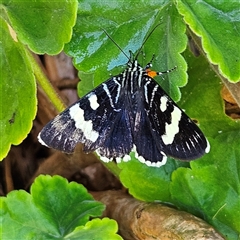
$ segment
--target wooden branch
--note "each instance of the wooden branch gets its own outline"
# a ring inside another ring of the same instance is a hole
[[[205,240],[223,240],[224,238],[211,226],[202,220],[186,212],[177,210],[175,209],[159,203],[148,203],[137,200],[122,191],[106,191],[102,192],[96,192],[92,193],[95,199],[102,202],[106,205],[106,209],[104,213],[104,217],[108,217],[114,219],[118,222],[120,235],[126,240],[141,239],[154,240],[158,239],[165,240]]]

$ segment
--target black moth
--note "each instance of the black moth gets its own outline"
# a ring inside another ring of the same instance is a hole
[[[210,147],[203,133],[198,127],[174,102],[158,84],[152,77],[173,71],[157,72],[150,70],[152,65],[150,61],[144,68],[140,66],[135,57],[131,54],[127,67],[122,73],[107,80],[57,116],[45,126],[38,136],[39,142],[46,146],[60,150],[67,153],[72,153],[77,143],[83,143],[84,147],[83,150],[87,153],[96,151],[102,160],[106,162],[116,159],[117,162],[130,160],[129,152],[134,152],[137,159],[149,166],[159,167],[165,164],[168,156],[182,160],[192,160],[200,157],[209,151]]]

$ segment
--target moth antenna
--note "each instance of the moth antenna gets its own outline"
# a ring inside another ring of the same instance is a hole
[[[143,42],[135,57],[135,59],[137,59],[143,47],[148,40],[152,34],[156,29],[158,27],[163,23],[160,23],[158,24],[152,29]]]
[[[122,49],[114,40],[108,33],[105,29],[102,28],[102,29],[108,37],[115,45],[126,57],[131,63],[131,59],[129,57]]]

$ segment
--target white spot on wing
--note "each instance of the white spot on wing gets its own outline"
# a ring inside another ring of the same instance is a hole
[[[103,156],[100,156],[100,158],[102,161],[107,163],[111,161],[112,160],[108,158]]]
[[[113,160],[111,159],[110,159],[104,156],[101,156],[98,150],[95,151],[102,161],[107,163],[111,161]]]
[[[167,105],[168,99],[164,96],[162,96],[160,100],[161,104],[160,105],[160,109],[162,112],[166,111],[167,107]]]
[[[205,153],[209,153],[210,149],[210,145],[208,141],[209,140],[205,140],[207,141],[207,146],[205,150]]]
[[[151,99],[150,102],[150,107],[151,109],[152,105],[155,95],[156,92],[159,87],[160,86],[156,85],[153,90],[152,93]]]
[[[91,93],[90,95],[89,93],[89,98],[88,99],[90,103],[91,108],[94,110],[96,110],[99,106],[98,102],[97,101],[97,97],[95,93]]]
[[[99,135],[94,129],[93,131],[93,125],[91,120],[86,121],[84,118],[84,111],[80,108],[79,104],[75,104],[69,109],[69,113],[71,117],[75,122],[75,127],[81,130],[83,133],[86,139],[91,140],[89,141],[95,142],[97,139]]]
[[[116,78],[113,78],[114,82],[118,85],[117,90],[117,94],[115,100],[115,105],[117,103],[120,95],[121,85],[122,84],[118,84],[120,83],[114,79]]]
[[[123,157],[123,161],[126,162],[130,161],[131,159],[132,158],[128,155],[126,155]]]
[[[188,149],[191,150],[190,146],[189,145],[187,141],[186,143],[185,143]]]
[[[104,82],[102,85],[104,90],[107,94],[107,95],[109,98],[111,107],[114,109],[115,109],[115,105],[113,104],[112,97],[108,88],[106,84]]]
[[[149,162],[150,161],[146,161],[141,155],[140,157],[136,151],[135,157],[137,155],[138,160],[142,163],[148,164],[145,162]]]
[[[41,138],[40,136],[41,132],[37,135],[39,136],[37,137],[39,142],[43,145],[47,147],[49,147]]]
[[[181,118],[182,114],[181,110],[179,108],[175,107],[174,108],[171,114],[171,120],[172,120],[170,124],[166,123],[165,128],[165,133],[162,137],[162,139],[165,145],[172,144],[172,143],[174,140],[175,135],[179,132],[179,122]]]
[[[155,162],[151,162],[151,161],[145,159],[137,153],[135,144],[132,149],[132,152],[134,152],[135,156],[140,162],[145,164],[150,167],[160,167],[166,164],[167,160],[167,155],[166,157],[165,153],[161,152],[161,153],[163,156],[162,161]]]
[[[148,98],[148,91],[147,86],[150,82],[149,81],[145,83],[147,84],[144,85],[144,89],[145,99],[147,103],[149,103]]]

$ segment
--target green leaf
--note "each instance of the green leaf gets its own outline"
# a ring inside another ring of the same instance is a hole
[[[81,226],[76,228],[75,231],[67,236],[71,239],[93,239],[104,240],[108,239],[115,240],[121,240],[122,238],[118,235],[116,233],[118,229],[117,223],[113,220],[106,218],[102,218],[104,219],[92,219],[94,220],[88,222],[85,226]]]
[[[176,204],[182,208],[190,212],[203,218],[213,225],[229,239],[238,239],[238,234],[240,231],[240,200],[239,196],[240,188],[240,163],[239,165],[240,153],[239,147],[240,143],[240,129],[238,132],[234,131],[220,134],[215,139],[211,139],[211,145],[213,153],[208,155],[200,161],[191,162],[192,169],[186,169],[180,168],[173,173],[173,181],[171,185],[171,191]]]
[[[1,204],[1,213],[0,217],[2,220],[2,239],[59,239],[74,231],[75,228],[86,224],[90,217],[101,216],[104,206],[99,202],[97,202],[89,195],[84,187],[74,182],[69,183],[63,178],[59,176],[55,176],[53,177],[40,175],[33,184],[31,188],[31,195],[24,191],[12,191],[5,197],[0,198]]]
[[[186,84],[187,79],[186,70],[187,66],[184,60],[180,54],[186,47],[187,39],[185,33],[185,26],[174,5],[169,1],[163,1],[160,4],[159,1],[146,2],[126,1],[120,2],[115,0],[110,3],[101,1],[96,2],[92,1],[84,0],[79,2],[79,11],[76,26],[75,24],[72,41],[65,46],[65,51],[73,58],[76,68],[82,72],[94,72],[92,82],[90,83],[82,77],[80,85],[84,87],[87,84],[91,89],[109,78],[110,74],[115,75],[122,72],[128,59],[123,53],[129,56],[129,50],[135,53],[140,49],[144,41],[154,27],[160,23],[148,40],[144,45],[143,50],[146,54],[145,59],[141,53],[138,59],[140,63],[145,64],[150,61],[153,55],[156,54],[153,62],[154,68],[158,71],[162,71],[170,69],[178,65],[178,69],[170,74],[164,76],[165,80],[159,78],[158,81],[162,83],[163,88],[176,100],[180,100],[180,92],[178,87]],[[81,89],[80,95],[86,94],[85,89]],[[111,40],[104,31],[104,30],[111,36]],[[116,44],[121,48],[123,52],[120,51]],[[169,83],[174,81],[174,85]]]
[[[239,10],[240,6],[239,1],[211,1],[207,0],[203,1],[181,0],[177,0],[177,6],[178,10],[184,17],[184,19],[194,33],[202,38],[202,45],[204,50],[207,54],[207,56],[212,64],[218,64],[221,74],[233,82],[239,81],[240,77],[240,53],[239,49],[240,33],[240,12]]]
[[[13,191],[8,194],[6,198],[0,197],[1,205],[1,214],[2,222],[1,226],[2,234],[1,236],[3,240],[12,239],[40,239],[36,237],[41,235],[42,239],[54,239],[53,236],[59,235],[58,231],[53,225],[49,224],[47,219],[44,219],[42,215],[33,203],[33,199],[29,194],[22,190],[17,191]]]
[[[88,221],[90,216],[95,217],[101,215],[102,211],[104,208],[102,204],[93,200],[92,196],[88,194],[86,189],[82,186],[74,182],[68,183],[67,180],[59,176],[49,177],[51,176],[39,176],[31,188],[31,191],[34,202],[39,209],[46,215],[45,217],[49,219],[49,221],[53,222],[57,220],[57,225],[59,229],[66,229],[69,231],[73,229],[79,225],[84,225]],[[53,209],[52,206],[56,206]]]
[[[19,41],[27,45],[34,52],[40,54],[48,53],[49,54],[56,54],[60,52],[63,48],[65,43],[70,41],[72,32],[72,28],[75,24],[78,4],[76,0],[67,1],[69,0],[47,1],[42,0],[34,1],[30,0],[20,1],[14,1],[4,0],[2,4],[1,8],[5,10],[7,15],[6,19],[11,25],[17,34]]]
[[[188,166],[188,163],[179,162],[172,159],[168,158],[167,164],[159,168],[153,167],[149,167],[139,161],[133,157],[133,153],[131,153],[131,161],[127,162],[122,162],[117,165],[122,169],[120,175],[120,179],[122,183],[125,187],[129,189],[129,193],[138,199],[149,202],[150,201],[155,201],[170,202],[172,201],[169,189],[170,187],[171,176],[172,172],[180,166]]]
[[[32,127],[32,121],[35,117],[37,108],[36,107],[37,102],[36,95],[36,86],[32,69],[25,50],[19,42],[15,42],[11,36],[8,28],[5,22],[0,18],[0,60],[0,66],[1,70],[0,79],[0,94],[1,92],[0,105],[1,110],[0,113],[0,144],[1,148],[0,153],[0,159],[3,159],[7,154],[12,144],[16,145],[22,142],[26,137]]]
[[[185,86],[182,90],[182,100],[178,103],[181,108],[186,110],[186,113],[192,118],[196,120],[198,124],[205,134],[205,135],[209,137],[213,137],[217,136],[221,132],[227,132],[230,130],[239,130],[239,125],[225,114],[224,109],[223,100],[220,94],[220,92],[223,86],[219,78],[215,75],[213,71],[209,66],[203,56],[197,58],[193,57],[187,50],[184,54],[185,59],[189,62],[189,84]],[[200,75],[199,73],[205,73]]]

